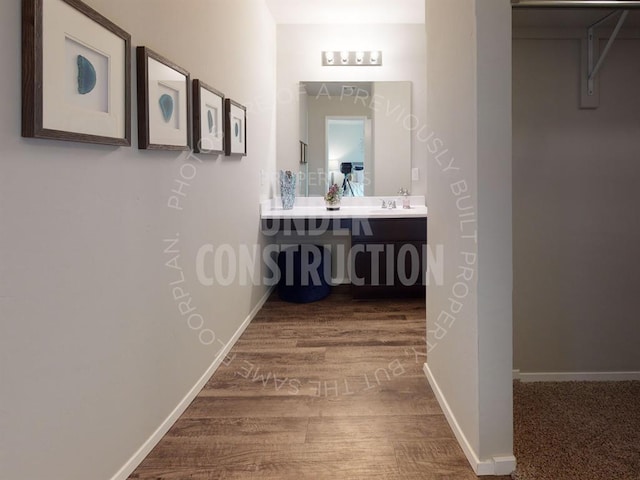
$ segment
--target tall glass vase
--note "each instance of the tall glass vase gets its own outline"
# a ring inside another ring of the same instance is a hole
[[[295,201],[296,181],[296,175],[289,171],[280,170],[279,172],[280,192],[282,201],[283,209],[287,210],[292,209]]]

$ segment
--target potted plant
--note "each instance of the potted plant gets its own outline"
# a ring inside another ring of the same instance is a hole
[[[342,193],[341,189],[338,184],[333,183],[330,187],[327,193],[324,198],[327,210],[340,210],[340,204]]]

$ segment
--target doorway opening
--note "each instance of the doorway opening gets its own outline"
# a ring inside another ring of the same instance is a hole
[[[361,197],[370,194],[368,190],[372,182],[369,174],[373,171],[371,163],[371,120],[366,117],[340,116],[327,116],[326,121],[326,170],[328,174],[328,186],[335,183],[342,187],[344,196]]]

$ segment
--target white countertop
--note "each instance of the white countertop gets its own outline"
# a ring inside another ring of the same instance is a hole
[[[334,218],[338,219],[359,218],[415,218],[427,217],[428,210],[423,196],[410,196],[411,209],[403,209],[400,197],[394,196],[392,197],[344,197],[341,202],[340,210],[327,210],[322,197],[296,197],[293,209],[283,210],[280,197],[265,201],[261,203],[261,219],[269,219]],[[393,209],[381,208],[382,201],[396,200],[397,208]]]

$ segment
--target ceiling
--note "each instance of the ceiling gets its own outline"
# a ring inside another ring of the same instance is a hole
[[[425,18],[425,0],[265,0],[277,24],[424,24]]]
[[[265,0],[277,24],[425,24],[425,0]],[[598,8],[583,8],[555,9],[515,9],[513,13],[513,23],[515,27],[586,27],[613,10]],[[640,10],[632,10],[624,26],[636,28],[640,26]],[[611,26],[615,25],[614,19]]]

